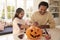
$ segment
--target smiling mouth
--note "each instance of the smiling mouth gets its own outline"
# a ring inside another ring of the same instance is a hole
[[[34,35],[30,34],[33,38],[39,37],[41,35],[32,36]]]

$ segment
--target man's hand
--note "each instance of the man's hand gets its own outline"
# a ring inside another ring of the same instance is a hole
[[[46,40],[50,40],[51,38],[51,36],[49,35],[45,35]]]
[[[25,30],[26,29],[30,27],[29,25],[24,25]]]
[[[32,25],[37,26],[39,25],[37,24],[39,23],[35,22],[33,23],[32,24]]]

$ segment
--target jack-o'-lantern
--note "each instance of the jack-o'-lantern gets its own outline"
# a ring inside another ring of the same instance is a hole
[[[42,30],[40,28],[33,26],[29,27],[26,31],[26,34],[27,38],[32,39],[34,39],[41,38],[42,34]]]

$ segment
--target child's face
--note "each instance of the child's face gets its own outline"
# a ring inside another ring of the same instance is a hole
[[[18,17],[21,19],[22,19],[24,15],[24,11],[21,11],[23,12],[19,13]]]

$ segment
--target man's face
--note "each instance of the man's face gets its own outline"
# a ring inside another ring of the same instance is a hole
[[[45,14],[45,13],[47,9],[47,7],[42,5],[41,5],[39,9],[39,11],[42,15]]]

